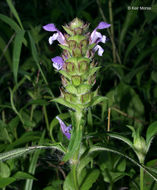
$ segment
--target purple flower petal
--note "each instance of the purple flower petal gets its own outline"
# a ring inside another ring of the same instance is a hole
[[[97,32],[97,29],[103,29],[107,28],[111,26],[110,24],[104,22],[100,22],[98,26],[95,28],[91,34],[90,39],[90,44],[94,44],[92,43],[98,44],[100,42],[105,43],[106,41],[106,36],[101,34],[100,32]],[[94,52],[98,51],[98,55],[101,56],[102,56],[102,55],[104,51],[102,47],[98,45],[96,45],[93,49]]]
[[[57,56],[51,59],[53,63],[53,67],[57,69],[58,70],[62,69],[62,68],[64,64],[64,60],[61,58],[63,57]]]
[[[95,29],[95,30],[99,29],[103,29],[107,28],[111,26],[112,25],[104,22],[100,22],[99,24]]]
[[[43,27],[44,30],[52,32],[50,31],[59,31],[55,26],[53,23],[52,24],[48,24],[44,26]]]
[[[101,56],[102,56],[102,55],[104,51],[104,50],[100,45],[96,45],[93,49],[94,52],[98,51],[98,55]]]
[[[97,29],[103,29],[107,28],[111,26],[110,24],[104,22],[100,22],[99,24],[94,30],[91,34],[90,39],[90,44],[94,43],[98,44],[100,42],[105,43],[106,41],[106,36],[103,35],[99,32],[97,32]]]
[[[61,129],[64,135],[70,140],[71,136],[70,132],[71,130],[71,125],[67,126],[65,124],[57,115],[56,119],[59,121]]]
[[[96,43],[97,40],[102,38],[102,34],[99,32],[97,32],[96,30],[92,32],[90,38],[91,42],[89,43],[93,44],[91,43]]]
[[[56,32],[58,33],[54,33],[53,36],[50,36],[48,42],[49,40],[49,44],[52,45],[53,41],[57,40],[60,44],[65,45],[65,39],[64,35],[60,32]]]
[[[66,43],[64,35],[57,29],[53,23],[49,24],[48,24],[44,26],[43,25],[43,29],[47,31],[54,32],[56,31],[58,33],[52,34],[54,35],[50,37],[49,40],[50,45],[54,42],[52,41],[58,40],[60,44],[65,45],[66,45]]]

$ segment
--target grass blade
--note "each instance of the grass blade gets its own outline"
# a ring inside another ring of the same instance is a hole
[[[13,51],[13,72],[15,83],[17,83],[18,72],[20,57],[22,46],[22,41],[23,43],[25,31],[24,30],[20,30],[22,31],[17,32],[15,37]]]
[[[0,14],[0,20],[1,20],[10,26],[13,30],[17,32],[21,30],[21,29],[15,21],[7,16],[6,16],[2,14]]]
[[[21,21],[17,12],[12,2],[12,0],[6,0],[9,7],[11,11],[15,17],[19,24],[21,28],[22,30],[23,28]]]

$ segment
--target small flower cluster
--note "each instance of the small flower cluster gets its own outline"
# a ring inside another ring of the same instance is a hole
[[[111,25],[104,22],[100,22],[96,28],[94,29],[92,33],[88,32],[89,24],[85,24],[81,19],[76,18],[68,24],[63,27],[67,34],[62,34],[56,27],[53,23],[43,26],[43,29],[50,32],[54,32],[53,35],[49,37],[49,44],[52,44],[56,39],[59,43],[59,45],[63,50],[62,55],[52,58],[53,67],[60,72],[62,81],[61,97],[55,99],[55,101],[75,110],[83,110],[91,106],[95,105],[94,101],[98,98],[97,91],[92,92],[92,88],[96,81],[95,76],[96,71],[100,68],[94,64],[94,59],[93,59],[95,52],[98,52],[99,57],[103,55],[104,49],[98,43],[106,43],[106,36],[101,34],[98,30],[106,29]],[[57,117],[60,123],[63,132],[70,140],[70,128],[65,125],[61,120],[61,119]]]

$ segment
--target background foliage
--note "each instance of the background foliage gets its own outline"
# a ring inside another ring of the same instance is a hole
[[[48,33],[42,30],[42,26],[49,23],[55,23],[58,29],[63,31],[61,26],[76,17],[90,23],[91,30],[95,28],[99,22],[103,20],[113,24],[110,30],[104,31],[104,34],[108,37],[108,41],[104,46],[105,51],[102,57],[95,57],[101,67],[97,75],[97,81],[96,86],[99,86],[99,94],[108,97],[108,101],[104,101],[98,106],[88,110],[85,133],[89,135],[100,134],[89,140],[89,145],[101,141],[108,144],[118,150],[124,152],[131,157],[137,159],[135,154],[124,143],[114,139],[106,137],[106,131],[109,130],[120,134],[131,139],[131,132],[125,125],[130,125],[136,128],[143,128],[141,135],[145,137],[146,131],[149,125],[157,120],[157,21],[157,2],[147,0],[143,1],[89,0],[46,0],[42,1],[36,0],[25,1],[15,0],[1,0],[0,5],[0,112],[0,152],[4,152],[18,148],[50,143],[61,142],[66,146],[68,142],[62,134],[57,121],[55,118],[57,114],[68,123],[70,123],[70,116],[67,109],[60,105],[50,102],[53,97],[58,97],[60,94],[59,88],[61,84],[59,74],[55,72],[52,66],[51,58],[60,54],[60,50],[56,42],[51,46],[48,45]],[[23,156],[19,159],[15,159],[0,163],[0,188],[9,190],[14,189],[36,190],[41,189],[47,190],[62,189],[63,182],[69,170],[68,163],[60,164],[63,156],[58,150],[39,150],[32,154]],[[137,168],[131,163],[119,156],[111,153],[102,152],[99,154],[95,152],[95,158],[88,167],[96,168],[91,175],[98,179],[90,189],[103,189],[108,188],[119,189],[126,186],[130,189],[139,189],[139,168]],[[157,167],[156,139],[155,138],[148,154],[145,162],[147,166]],[[155,189],[157,188],[153,179],[146,175],[145,178],[145,189]],[[152,6],[152,11],[132,10],[128,10],[128,6]],[[108,111],[111,111],[110,125],[108,124]]]

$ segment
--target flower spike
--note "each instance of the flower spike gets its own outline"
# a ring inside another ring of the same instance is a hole
[[[66,33],[64,35],[58,30],[54,24],[49,24],[42,27],[47,31],[51,32],[55,32],[49,39],[50,44],[52,44],[54,40],[59,40],[60,46],[63,50],[61,56],[57,56],[51,59],[53,63],[53,67],[61,74],[62,85],[61,90],[61,96],[52,100],[54,101],[68,107],[69,108],[80,112],[87,109],[87,108],[95,105],[99,102],[102,101],[102,97],[98,95],[97,90],[93,92],[92,89],[96,82],[95,74],[99,69],[95,63],[94,58],[95,53],[97,52],[99,56],[103,56],[104,50],[99,43],[106,43],[106,36],[102,34],[98,31],[110,27],[110,24],[104,22],[100,22],[94,30],[90,33],[88,30],[89,24],[85,23],[81,20],[77,18],[64,26],[63,27]],[[61,120],[57,117],[60,123],[62,130],[63,134],[65,134],[69,140],[70,138],[70,126],[67,127]]]

